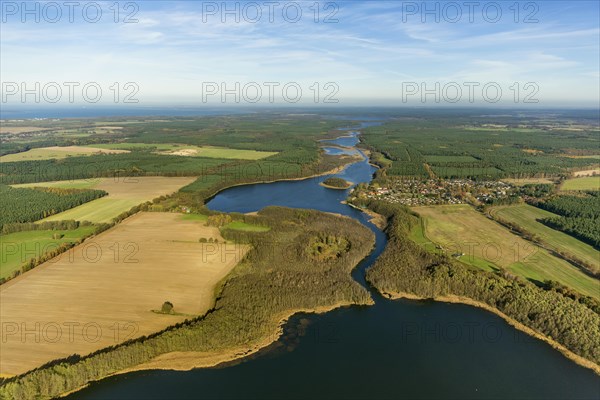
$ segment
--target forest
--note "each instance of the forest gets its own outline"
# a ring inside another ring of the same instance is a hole
[[[0,216],[0,231],[5,224],[33,222],[93,200],[108,194],[104,191],[98,190],[64,189],[50,188],[15,188],[5,185],[0,185],[0,208],[3,212]]]
[[[0,387],[0,398],[52,398],[118,371],[144,363],[161,354],[174,351],[208,351],[217,353],[236,348],[242,352],[269,338],[273,339],[280,320],[296,311],[335,307],[352,304],[369,304],[373,302],[365,289],[351,278],[350,272],[368,253],[374,245],[374,236],[370,230],[353,220],[311,210],[294,210],[277,207],[267,207],[254,216],[232,213],[233,218],[249,224],[269,226],[272,230],[256,232],[222,229],[222,235],[228,240],[252,244],[252,248],[241,263],[228,275],[217,290],[215,307],[207,314],[149,336],[99,351],[88,356],[73,355],[67,359],[59,360],[20,376],[5,379]],[[316,243],[327,243],[327,256],[315,264],[313,256]]]
[[[541,286],[537,286],[530,282],[520,279],[506,271],[492,272],[476,271],[447,256],[430,253],[406,237],[412,227],[420,221],[408,208],[379,201],[371,201],[368,208],[387,217],[389,222],[386,232],[389,237],[389,244],[373,266],[367,270],[367,280],[383,294],[393,294],[406,293],[425,298],[435,298],[454,295],[467,298],[487,304],[526,326],[558,342],[574,353],[598,364],[600,363],[600,304],[592,298],[578,295],[554,282],[546,282]]]
[[[593,130],[572,131],[562,127],[559,121],[551,122],[525,118],[514,120],[498,118],[497,122],[491,117],[454,117],[448,118],[438,115],[433,118],[416,116],[397,119],[379,126],[367,128],[361,136],[362,144],[370,150],[383,155],[377,157],[377,163],[385,163],[385,173],[389,175],[420,177],[463,178],[487,180],[491,179],[557,176],[568,176],[570,169],[598,164],[594,153],[590,153],[590,149],[600,147],[597,131]],[[577,158],[569,156],[577,153]]]
[[[537,202],[535,205],[541,208],[559,215],[560,217],[542,219],[541,221],[552,228],[560,230],[600,249],[600,231],[597,226],[600,226],[600,191],[590,191],[579,195],[564,195],[556,196],[544,201]]]

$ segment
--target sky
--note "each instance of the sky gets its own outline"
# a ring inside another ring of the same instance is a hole
[[[550,107],[600,107],[600,1],[401,2],[395,1],[202,2],[198,1],[47,2],[29,3],[1,1],[0,64],[2,104],[105,104],[172,105],[248,105],[261,104],[398,106],[405,105],[445,106],[470,105]]]

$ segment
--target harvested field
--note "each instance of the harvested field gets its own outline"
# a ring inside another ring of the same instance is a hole
[[[81,355],[137,337],[155,332],[193,316],[203,314],[213,305],[215,286],[241,259],[248,250],[247,246],[225,243],[217,228],[207,226],[201,221],[186,220],[176,213],[139,213],[111,229],[0,287],[0,318],[3,328],[1,344],[0,375],[12,375],[22,373],[53,360],[77,353]],[[175,314],[156,313],[165,301],[173,302]],[[219,244],[198,242],[200,238],[217,239]],[[24,335],[25,327],[29,333]]]
[[[19,126],[4,126],[0,124],[0,134],[11,134],[30,133],[49,130],[50,128],[35,127]]]
[[[155,198],[175,192],[180,188],[194,181],[196,177],[121,177],[119,178],[101,178],[89,180],[76,180],[15,185],[15,187],[38,187],[43,186],[67,188],[82,188],[103,190],[109,193],[109,195],[44,219],[43,221],[52,221],[69,220],[88,221],[96,223],[109,222],[115,217],[137,205]]]

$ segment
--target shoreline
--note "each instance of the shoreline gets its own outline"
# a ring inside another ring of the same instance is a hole
[[[372,300],[366,304],[361,304],[349,302],[340,302],[333,305],[325,306],[321,306],[311,309],[302,308],[288,311],[280,314],[273,319],[277,321],[277,326],[275,331],[253,344],[224,350],[212,353],[208,352],[182,351],[165,353],[143,364],[119,372],[113,375],[145,370],[160,370],[189,371],[194,369],[215,367],[221,364],[244,359],[246,357],[259,353],[280,339],[283,333],[283,328],[295,314],[321,314],[329,312],[339,308],[364,305],[371,305],[375,302]]]
[[[364,158],[360,157],[360,159],[355,159],[344,164],[327,171],[322,172],[300,177],[290,178],[282,178],[270,180],[249,182],[243,183],[238,183],[227,186],[220,189],[208,196],[204,200],[205,205],[209,202],[215,197],[223,191],[234,187],[250,185],[261,184],[267,184],[280,182],[293,181],[300,181],[314,178],[327,175],[331,175],[336,174],[341,172],[350,165],[360,161]],[[349,156],[353,158],[355,157]]]
[[[242,360],[249,356],[256,355],[280,339],[283,333],[283,326],[294,316],[301,313],[312,314],[323,314],[339,308],[354,306],[370,306],[376,303],[370,296],[368,303],[363,304],[351,302],[339,302],[335,304],[326,306],[320,306],[311,309],[301,308],[287,311],[273,317],[277,322],[275,331],[254,343],[247,346],[243,346],[212,352],[182,351],[175,351],[162,354],[144,363],[105,376],[97,380],[91,381],[80,387],[61,394],[60,399],[84,389],[93,383],[115,376],[134,372],[154,370],[173,371],[190,371],[195,369],[210,368],[227,363]]]
[[[366,214],[370,217],[368,221],[372,223],[383,232],[387,226],[387,220],[384,216],[373,211],[367,208],[362,208],[358,207],[351,203],[349,203],[345,200],[340,202],[349,206],[357,210]]]
[[[558,342],[540,333],[505,314],[501,311],[485,303],[468,298],[454,295],[439,296],[432,298],[428,298],[405,292],[390,292],[382,291],[380,292],[386,299],[395,300],[404,299],[416,301],[432,300],[437,302],[441,302],[453,304],[462,304],[482,309],[492,313],[500,317],[511,326],[518,330],[546,343],[559,352],[568,359],[578,365],[592,370],[596,375],[600,376],[600,366],[592,361],[576,354]]]

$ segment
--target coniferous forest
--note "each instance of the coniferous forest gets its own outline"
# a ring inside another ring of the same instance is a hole
[[[52,188],[16,188],[5,185],[0,185],[0,208],[2,212],[0,216],[0,231],[5,224],[33,222],[47,217],[101,197],[107,195],[106,191],[98,190],[64,189]]]

